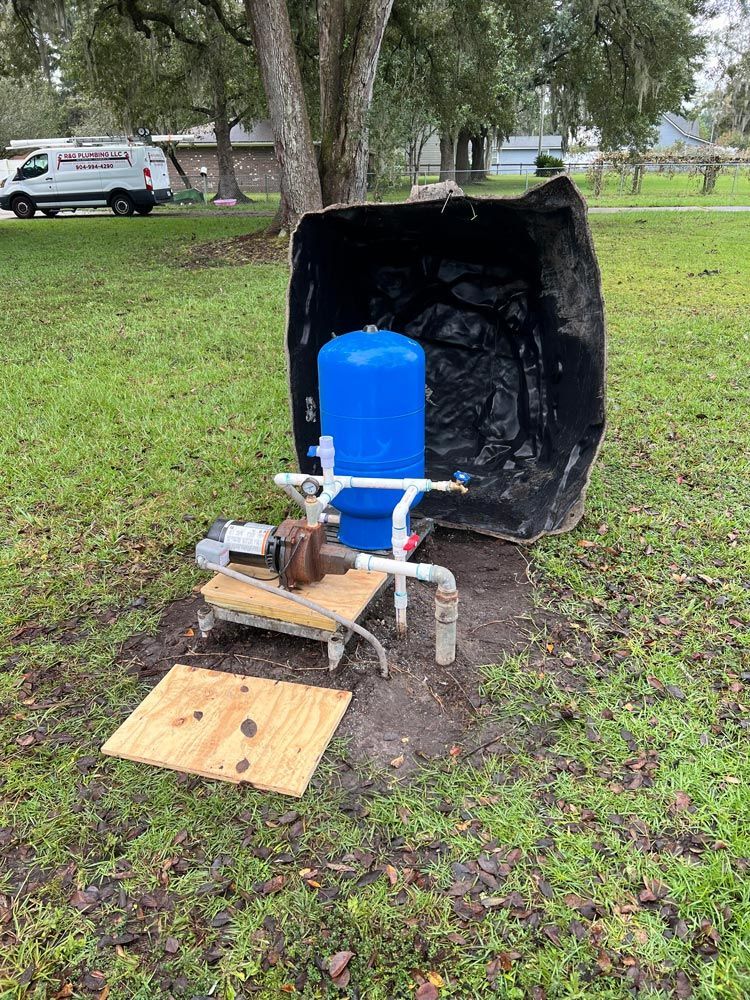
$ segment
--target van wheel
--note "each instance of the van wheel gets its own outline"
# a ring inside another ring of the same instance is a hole
[[[36,209],[35,203],[26,195],[17,195],[11,203],[11,208],[15,215],[20,219],[29,219],[34,216]]]
[[[147,215],[152,212],[154,205],[146,205],[144,206],[138,207],[134,210],[140,215]]]
[[[117,216],[132,216],[134,212],[134,205],[132,200],[128,194],[123,192],[113,195],[110,201],[110,206],[113,212]]]
[[[51,218],[56,217],[59,213],[59,209],[41,209],[42,214],[46,217]]]

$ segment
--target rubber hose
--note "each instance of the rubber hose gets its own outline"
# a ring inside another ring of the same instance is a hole
[[[211,571],[220,573],[230,578],[257,588],[273,595],[282,597],[316,612],[344,626],[348,629],[364,638],[374,649],[378,657],[381,676],[385,678],[389,677],[389,669],[385,649],[373,634],[355,622],[348,619],[335,612],[323,607],[308,599],[278,587],[272,586],[262,582],[257,579],[220,565],[206,562],[204,568]]]

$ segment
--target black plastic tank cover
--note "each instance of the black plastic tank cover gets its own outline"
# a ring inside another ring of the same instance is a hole
[[[292,238],[287,341],[293,433],[300,470],[315,473],[318,460],[306,457],[319,435],[317,353],[330,338],[372,324],[414,337],[426,353],[426,473],[435,480],[450,478],[457,469],[473,476],[468,495],[427,493],[418,510],[442,523],[524,542],[572,528],[582,516],[585,490],[603,436],[605,420],[605,323],[599,271],[581,194],[566,176],[552,179],[519,198],[452,197],[448,200],[335,207],[303,216]]]

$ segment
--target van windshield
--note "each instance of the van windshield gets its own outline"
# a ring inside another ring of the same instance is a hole
[[[44,153],[40,153],[31,157],[24,163],[19,172],[22,178],[29,179],[38,177],[46,173],[48,169],[48,154]]]

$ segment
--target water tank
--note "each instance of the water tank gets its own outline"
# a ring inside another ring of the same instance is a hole
[[[322,434],[333,436],[335,449],[335,473],[342,475],[385,478],[424,477],[425,423],[425,358],[423,348],[415,341],[392,331],[370,328],[345,334],[328,342],[319,352],[318,363],[321,426]],[[335,506],[341,513],[339,536],[342,543],[358,549],[375,550],[391,548],[392,510],[402,496],[402,491],[363,489],[345,489],[336,499]]]

